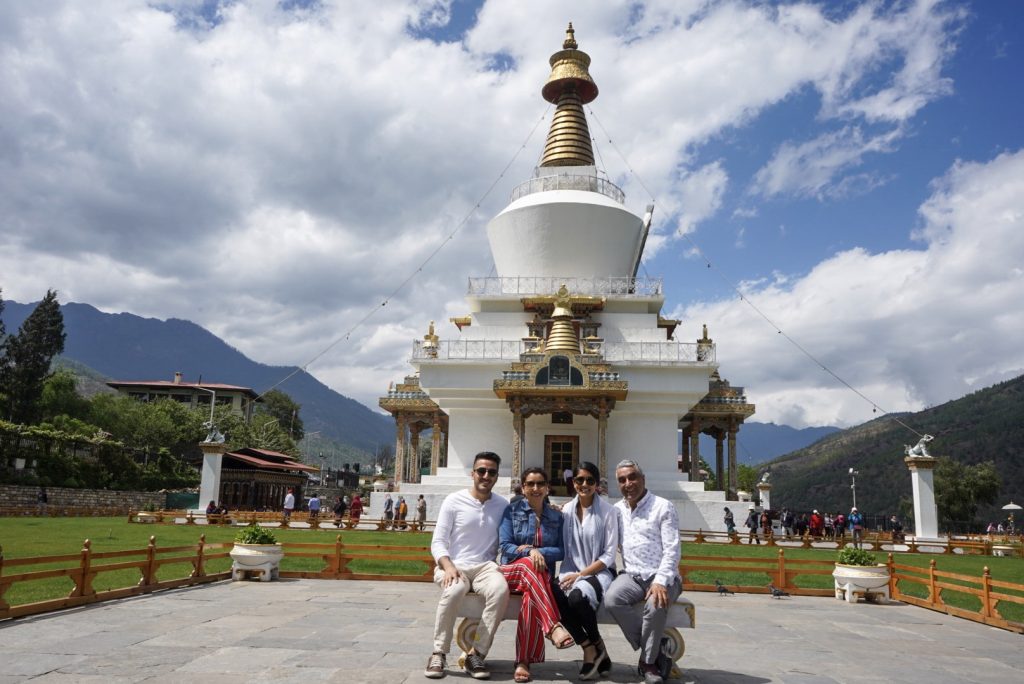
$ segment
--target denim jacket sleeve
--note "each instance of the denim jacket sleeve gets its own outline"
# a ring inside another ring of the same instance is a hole
[[[521,544],[515,540],[512,518],[514,510],[518,508],[520,501],[506,507],[499,528],[499,543],[500,563],[504,565],[512,562],[523,555],[515,550]]]
[[[541,524],[542,530],[542,542],[544,546],[538,548],[545,560],[550,572],[554,572],[555,564],[564,558],[564,552],[563,527],[564,521],[561,513],[546,505],[543,511]]]

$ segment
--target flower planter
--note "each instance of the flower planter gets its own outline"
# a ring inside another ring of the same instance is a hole
[[[889,588],[890,574],[888,566],[884,564],[880,564],[872,566],[858,566],[836,563],[833,573],[835,585],[835,596],[839,599],[845,598],[848,603],[855,603],[857,593],[864,595],[866,599],[873,596],[884,596],[887,602],[890,598]]]
[[[157,522],[157,515],[152,512],[140,512],[136,514],[136,522],[144,524],[152,524]]]
[[[233,561],[232,568],[232,579],[236,580],[243,579],[249,575],[259,572],[261,581],[269,581],[273,579],[278,579],[280,562],[283,555],[283,549],[280,544],[246,544],[235,542],[230,554]]]

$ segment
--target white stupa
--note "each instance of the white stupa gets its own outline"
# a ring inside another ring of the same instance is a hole
[[[578,49],[571,23],[562,49],[551,57],[552,74],[541,92],[556,108],[542,157],[533,177],[514,189],[510,204],[488,223],[487,232],[497,277],[470,278],[466,300],[468,315],[453,318],[452,339],[440,339],[432,325],[424,339],[415,343],[411,364],[417,371],[379,400],[396,418],[396,489],[409,501],[424,493],[431,520],[445,494],[467,486],[474,454],[492,450],[503,457],[498,491],[508,493],[524,467],[543,467],[553,483],[561,483],[563,470],[585,460],[597,463],[614,499],[619,496],[612,469],[623,457],[637,460],[646,472],[648,488],[676,502],[682,529],[721,529],[725,492],[708,490],[696,478],[697,457],[680,473],[678,456],[680,432],[692,407],[709,393],[709,379],[716,370],[715,347],[706,334],[692,343],[673,338],[679,322],[661,317],[665,300],[660,279],[636,277],[651,217],[630,212],[620,189],[597,173],[583,105],[596,98],[599,90],[589,74],[590,57]],[[430,475],[422,475],[410,455],[418,453],[420,430],[433,430]],[[373,495],[370,515],[380,515],[383,495]]]

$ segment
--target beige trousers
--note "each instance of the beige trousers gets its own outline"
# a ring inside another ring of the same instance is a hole
[[[505,613],[509,597],[508,584],[495,562],[486,562],[479,565],[461,568],[462,579],[442,590],[437,609],[434,634],[434,650],[447,654],[450,650],[459,604],[464,596],[471,590],[484,598],[484,607],[473,647],[476,653],[482,657],[486,657],[497,629]],[[436,567],[433,580],[440,586],[445,574],[441,568]]]

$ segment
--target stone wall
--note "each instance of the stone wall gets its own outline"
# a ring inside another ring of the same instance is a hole
[[[149,492],[79,489],[55,487],[47,487],[48,505],[58,507],[74,506],[81,507],[121,507],[137,509],[143,509],[150,503],[157,509],[165,507],[166,494],[162,492]],[[11,507],[27,507],[36,505],[39,488],[32,486],[0,485],[0,505]]]

